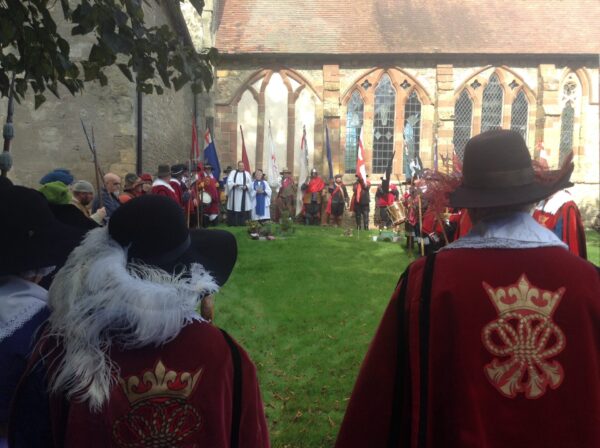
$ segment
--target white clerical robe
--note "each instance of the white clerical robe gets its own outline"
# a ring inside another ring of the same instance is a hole
[[[228,197],[227,206],[227,210],[236,212],[251,211],[253,202],[251,196],[252,180],[250,173],[244,171],[232,170],[227,179],[227,193]],[[243,186],[247,187],[244,191]]]
[[[251,190],[253,202],[251,216],[253,220],[270,220],[270,209],[272,190],[268,183],[265,181],[255,182],[253,181]],[[264,214],[258,214],[257,209],[257,198],[258,194],[256,189],[263,188],[265,194],[264,197]]]

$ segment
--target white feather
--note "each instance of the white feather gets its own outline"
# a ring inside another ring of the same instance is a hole
[[[82,244],[73,251],[65,265],[57,274],[49,292],[49,304],[51,308],[49,335],[59,338],[62,344],[63,352],[50,380],[50,391],[64,393],[66,397],[87,401],[92,412],[100,410],[109,397],[111,388],[115,383],[119,372],[108,356],[112,343],[128,349],[152,345],[159,346],[175,338],[183,327],[199,317],[196,312],[201,298],[218,290],[217,284],[207,271],[199,264],[192,264],[189,277],[170,275],[165,271],[145,265],[127,263],[127,251],[109,236],[107,228],[100,228],[89,232]]]

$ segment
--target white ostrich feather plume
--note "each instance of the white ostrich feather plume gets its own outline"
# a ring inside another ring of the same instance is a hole
[[[56,276],[49,292],[49,304],[52,310],[49,322],[49,336],[59,338],[62,344],[63,353],[50,378],[50,391],[64,393],[67,398],[88,402],[91,411],[98,411],[108,399],[119,372],[108,356],[112,344],[129,349],[150,345],[159,346],[175,338],[183,327],[195,319],[201,319],[196,312],[201,298],[218,290],[217,284],[207,271],[199,264],[192,265],[188,277],[170,275],[165,271],[145,265],[127,263],[127,250],[110,238],[107,228],[100,228],[89,232],[82,244],[73,251],[65,265]]]

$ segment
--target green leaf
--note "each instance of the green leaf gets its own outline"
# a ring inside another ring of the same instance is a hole
[[[38,109],[46,100],[45,96],[42,94],[36,94],[34,98],[35,108],[36,109]]]
[[[129,68],[126,64],[125,64],[119,63],[121,64],[117,64],[118,67],[126,78],[131,82],[133,82],[133,77]]]

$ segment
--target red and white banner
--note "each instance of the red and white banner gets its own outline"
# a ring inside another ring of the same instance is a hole
[[[358,146],[357,158],[356,167],[356,176],[363,180],[364,185],[367,185],[366,161],[365,150],[363,144],[362,133],[362,129],[359,137]]]

